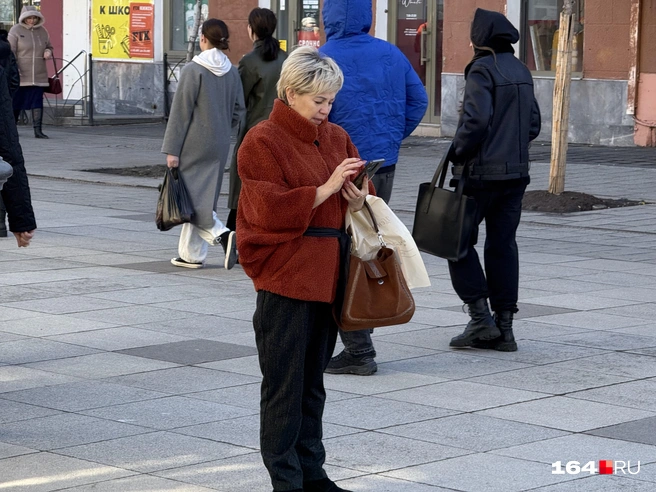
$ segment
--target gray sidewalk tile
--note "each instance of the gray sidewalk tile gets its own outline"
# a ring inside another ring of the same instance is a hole
[[[150,286],[148,287],[141,287],[124,290],[118,290],[93,293],[88,296],[94,298],[114,301],[131,304],[142,304],[147,305],[167,302],[180,301],[181,294],[168,286]],[[198,295],[207,296],[207,289],[199,286],[189,286],[185,288],[185,296]]]
[[[625,272],[634,270],[638,271],[643,269],[643,266],[638,263],[616,260],[589,259],[570,263],[572,267],[590,269],[605,271],[610,271]]]
[[[188,315],[182,312],[148,306],[132,306],[125,307],[99,310],[73,314],[74,317],[85,320],[107,321],[109,320],[118,325],[130,325],[169,320],[179,318],[183,318]]]
[[[600,374],[595,368],[589,368],[585,370],[578,368],[572,371],[566,371],[554,364],[542,366],[533,367],[491,375],[470,378],[469,381],[478,383],[545,393],[550,394],[562,394],[625,382],[631,378],[605,374]],[[583,359],[574,360],[574,366],[577,366],[578,361]]]
[[[624,333],[595,331],[596,332],[582,333],[571,335],[566,335],[558,337],[559,344],[567,344],[578,345],[588,347],[595,347],[608,350],[628,350],[652,347],[656,347],[656,331],[653,336],[642,336],[632,335]]]
[[[41,417],[59,414],[59,411],[41,406],[31,405],[9,400],[11,399],[4,399],[12,393],[2,393],[0,400],[0,424]]]
[[[79,412],[85,415],[161,430],[166,430],[222,420],[228,420],[247,415],[252,415],[254,411],[238,407],[196,399],[174,396],[103,407]]]
[[[574,327],[567,327],[550,324],[539,323],[539,319],[531,320],[519,319],[513,322],[513,331],[516,338],[523,339],[550,341],[557,341],[560,336],[565,335],[589,332],[594,331],[586,328]]]
[[[199,364],[228,359],[233,359],[253,355],[258,352],[251,347],[246,346],[200,339],[182,341],[127,349],[119,351],[120,353],[139,357],[188,365]]]
[[[567,336],[578,337],[584,337],[588,336],[592,337],[599,332],[586,332],[582,334],[570,335],[562,335],[558,337],[551,337],[547,340],[534,340],[526,339],[517,333],[515,337],[520,348],[517,352],[504,352],[492,350],[470,350],[479,356],[495,358],[503,360],[519,362],[535,365],[541,365],[607,353],[607,350],[601,350],[602,347],[598,348],[585,347],[578,345],[561,343],[561,340]],[[603,338],[603,332],[600,338]]]
[[[561,484],[543,487],[534,490],[537,492],[653,492],[653,484],[630,479],[619,476],[600,475],[590,477],[582,478]]]
[[[3,321],[9,321],[25,319],[38,317],[40,313],[21,309],[17,309],[3,306],[2,311]]]
[[[8,443],[40,450],[50,450],[91,443],[151,432],[152,429],[74,414],[61,414],[57,415],[4,424],[2,432],[2,441]],[[89,457],[77,456],[84,459]]]
[[[178,367],[180,368],[167,369],[106,379],[109,382],[173,394],[180,394],[189,393],[232,386],[237,386],[254,382],[259,382],[261,378],[256,378],[249,376],[195,367]]]
[[[648,321],[652,323],[656,317],[656,305],[652,303],[653,302],[639,304],[630,306],[610,308],[605,310],[608,314],[633,318],[640,318]],[[656,291],[656,289],[652,288],[652,292]]]
[[[476,352],[467,350],[455,351],[382,364],[386,369],[410,373],[441,377],[447,379],[459,379],[515,370],[529,367],[525,364],[479,356]]]
[[[574,309],[580,311],[584,311],[630,305],[639,303],[639,301],[633,301],[614,298],[604,296],[602,290],[602,294],[597,293],[585,294],[562,294],[539,297],[531,297],[530,302],[534,304]]]
[[[648,275],[643,276],[636,273],[616,272],[602,272],[599,273],[577,277],[578,280],[612,285],[614,287],[622,286],[629,287],[637,286],[652,287],[656,287],[656,278]]]
[[[0,331],[0,343],[4,343],[18,340],[22,340],[26,338],[25,336],[19,335],[5,331]],[[17,323],[15,322],[8,322],[4,324],[6,325],[10,325],[13,323]],[[4,365],[6,363],[0,363],[0,364]]]
[[[544,427],[499,419],[478,414],[463,414],[432,420],[397,426],[379,431],[415,440],[431,442],[475,452],[484,452],[509,446],[533,442],[563,436],[565,432]]]
[[[2,468],[2,459],[18,456],[39,452],[37,450],[21,446],[17,446],[12,444],[8,444],[0,441],[0,471]],[[2,485],[0,481],[0,488]]]
[[[88,328],[94,331],[82,331],[54,336],[49,336],[48,339],[65,343],[84,346],[107,351],[112,351],[151,345],[158,343],[168,343],[188,340],[189,337],[176,336],[165,333],[132,327],[122,326],[122,327],[98,329]],[[93,327],[97,322],[85,321],[74,319],[70,324],[76,327],[78,323]]]
[[[374,335],[373,339],[377,353],[376,360],[379,363],[395,361],[435,354],[437,351],[433,349],[429,349],[421,347],[413,347],[380,340]],[[378,330],[380,333],[389,331],[387,326],[385,329]],[[338,353],[336,349],[334,353]]]
[[[149,323],[135,325],[135,328],[141,328],[155,332],[165,333],[190,338],[200,338],[214,340],[219,337],[223,337],[235,333],[253,332],[252,320],[235,320],[219,316],[197,315],[188,315],[187,317],[174,320]]]
[[[654,416],[655,412],[650,412],[594,402],[559,396],[540,400],[520,403],[498,408],[480,411],[478,414],[558,429],[574,432],[581,432],[601,427],[602,425],[617,424]]]
[[[629,317],[611,314],[605,314],[601,312],[595,312],[588,311],[584,312],[576,312],[544,316],[542,316],[533,320],[543,323],[598,330],[611,330],[617,328],[622,328],[632,326],[636,326],[649,323],[647,321],[638,317]],[[631,305],[631,309],[635,308]]]
[[[247,416],[189,426],[176,429],[173,432],[189,436],[197,437],[214,441],[227,443],[244,447],[254,450],[259,450],[260,442],[260,422],[259,409],[257,412]],[[351,434],[359,431],[354,429],[350,429]],[[324,428],[324,438],[328,437],[327,434]]]
[[[7,303],[17,301],[24,301],[47,298],[52,297],[57,294],[45,292],[44,291],[33,287],[21,286],[13,286],[9,287],[5,286],[0,286],[0,299],[3,303]],[[6,253],[3,252],[0,258],[4,257]],[[4,266],[1,262],[0,264],[4,271]]]
[[[262,374],[259,364],[259,360],[257,355],[251,355],[212,362],[200,364],[197,366],[204,368],[252,376],[261,380]]]
[[[591,461],[598,462],[603,455],[619,460],[631,461],[633,464],[639,461],[643,464],[656,462],[656,446],[632,443],[622,439],[610,439],[582,434],[576,434],[494,450],[491,453],[550,464],[556,461],[561,461],[565,463],[569,461],[577,461],[582,464]]]
[[[601,355],[584,358],[576,361],[568,361],[554,364],[552,367],[557,370],[563,370],[567,372],[571,370],[580,371],[593,371],[600,375],[604,374],[637,379],[656,376],[656,364],[653,357],[635,354],[614,352]]]
[[[650,411],[656,410],[656,380],[645,380],[643,381],[635,381],[594,389],[578,392],[568,394],[569,397],[611,404]]]
[[[155,475],[186,483],[209,487],[213,490],[224,492],[264,491],[272,488],[269,476],[263,464],[259,452],[252,452],[240,456],[183,467],[152,473]],[[329,467],[325,467],[330,474]]]
[[[106,466],[81,459],[70,458],[51,453],[42,452],[33,454],[0,460],[0,487],[9,490],[17,491],[29,490],[29,492],[49,492],[73,486],[85,486],[87,491],[90,490],[91,484],[116,478],[127,477],[135,473],[115,467]]]
[[[392,400],[427,405],[464,412],[470,412],[535,399],[543,398],[547,395],[542,393],[505,388],[501,388],[485,384],[474,383],[469,381],[450,381],[421,387],[379,394],[378,397]]]
[[[91,354],[99,352],[94,349],[42,339],[30,338],[0,344],[0,362],[11,364],[18,364],[71,357]]]
[[[326,403],[323,421],[335,424],[342,424],[361,429],[372,430],[383,429],[395,426],[426,420],[430,420],[455,414],[455,411],[428,405],[365,396],[363,397]]]
[[[18,402],[41,406],[67,412],[71,412],[120,404],[163,397],[166,394],[142,389],[96,381],[82,381],[76,380],[76,382],[67,382],[53,386],[48,386],[4,393],[0,395],[4,398]]]
[[[235,386],[222,388],[213,390],[190,393],[184,395],[188,398],[193,398],[225,404],[259,411],[260,405],[261,382],[245,384]]]
[[[360,376],[348,375],[324,375],[324,384],[327,389],[334,390],[360,395],[373,395],[385,392],[428,385],[446,381],[446,379],[431,375],[426,375],[403,372],[390,370],[386,365],[380,365],[375,377],[364,378]]]
[[[653,488],[655,482],[656,484],[656,464],[650,464],[645,466],[641,465],[640,469],[640,473],[637,475],[632,475],[628,476],[628,478],[646,482],[650,483]]]
[[[115,353],[104,352],[95,354],[47,361],[28,364],[25,366],[35,369],[73,376],[86,379],[101,379],[110,377],[176,367],[176,364]]]
[[[404,480],[395,479],[378,475],[365,475],[361,477],[341,481],[337,484],[341,487],[354,492],[367,492],[371,491],[382,492],[447,492],[453,490]]]
[[[61,449],[57,452],[64,455],[119,467],[130,470],[147,473],[185,466],[248,453],[253,451],[247,448],[163,431],[121,438]]]
[[[327,456],[327,462],[334,465],[369,473],[379,473],[412,466],[462,455],[469,453],[464,449],[423,441],[371,431],[369,432],[339,437],[324,440]],[[363,445],[365,445],[370,452],[362,453]]]
[[[389,472],[384,475],[410,481],[414,481],[461,491],[474,492],[513,492],[526,490],[546,485],[564,482],[573,478],[566,475],[552,475],[550,465],[487,454],[471,454],[469,455]]]
[[[589,434],[632,442],[648,444],[653,447],[650,461],[656,461],[656,415],[641,419],[623,423],[616,425],[611,425],[601,428],[597,428],[589,432]],[[607,421],[602,424],[608,424],[611,423]]]
[[[528,281],[524,280],[520,277],[519,286],[520,284],[519,294],[521,299],[521,294],[523,287],[557,293],[587,293],[613,289],[617,286],[603,283],[596,283],[587,281],[583,281],[579,278],[575,279],[545,279]],[[520,267],[520,275],[521,273],[521,265]]]
[[[130,477],[121,479],[111,480],[93,484],[92,489],[87,485],[63,489],[62,492],[89,492],[90,489],[94,492],[143,492],[147,491],[168,492],[209,492],[216,489],[207,488],[152,476],[145,475]]]
[[[49,337],[69,333],[107,328],[114,326],[112,323],[97,321],[81,320],[67,315],[37,314],[37,316],[31,318],[9,321],[0,322],[0,330],[2,330],[32,337]]]
[[[0,366],[0,396],[5,397],[4,393],[32,388],[48,386],[71,382],[79,381],[79,378],[65,376],[18,366]]]

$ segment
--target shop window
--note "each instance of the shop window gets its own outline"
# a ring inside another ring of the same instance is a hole
[[[187,51],[188,41],[193,32],[196,0],[172,0],[170,3],[169,16],[170,14],[169,51]],[[201,6],[201,15],[200,26],[209,16],[209,11],[208,0],[203,0]],[[196,51],[199,50],[198,40],[200,36],[200,28],[197,36]]]
[[[522,34],[523,41],[522,46],[522,59],[533,72],[545,72],[546,74],[555,72],[560,28],[559,24],[560,16],[563,6],[563,0],[523,0],[523,12],[524,18]],[[574,39],[573,37],[572,72],[582,72],[584,9],[585,0],[574,0],[573,5]]]

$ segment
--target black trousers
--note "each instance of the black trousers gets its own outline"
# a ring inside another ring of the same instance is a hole
[[[526,187],[525,183],[506,188],[490,189],[477,189],[465,188],[465,194],[475,197],[477,204],[477,225],[472,235],[467,256],[456,262],[449,262],[449,270],[454,289],[464,303],[471,303],[483,298],[489,298],[492,310],[496,312],[505,311],[517,312],[519,269],[518,249],[516,242],[516,232],[520,221],[522,200]],[[474,247],[478,239],[478,228],[485,218],[486,236],[484,248],[485,272],[483,272],[478,255]]]
[[[253,320],[260,366],[263,376],[261,391],[261,417],[260,440],[262,458],[269,472],[275,492],[303,489],[303,482],[323,479],[327,476],[324,470],[325,452],[322,442],[322,418],[326,395],[323,383],[323,373],[329,361],[336,342],[337,328],[333,320],[330,304],[296,300],[265,291],[259,291]]]

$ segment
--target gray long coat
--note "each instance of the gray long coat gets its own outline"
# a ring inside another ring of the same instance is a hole
[[[238,72],[234,66],[222,76],[217,76],[206,68],[194,62],[190,62],[183,68],[173,102],[163,142],[162,152],[180,157],[179,171],[190,194],[195,211],[194,225],[210,229],[214,224],[212,212],[216,210],[216,206],[229,153],[231,129],[239,125],[245,112],[242,86]]]

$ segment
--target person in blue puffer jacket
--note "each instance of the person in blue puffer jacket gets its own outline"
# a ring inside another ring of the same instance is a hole
[[[411,134],[425,114],[428,104],[428,98],[423,84],[407,58],[396,46],[368,34],[372,23],[372,0],[325,0],[322,13],[327,41],[320,49],[322,53],[334,59],[344,73],[344,85],[337,95],[328,119],[346,130],[364,160],[385,159],[383,166],[372,179],[377,195],[388,203],[391,197],[394,175],[402,140]],[[345,332],[340,331],[340,336],[345,347],[343,352],[331,359],[326,372],[333,374],[347,374],[370,375],[376,372],[375,350],[368,330]]]

